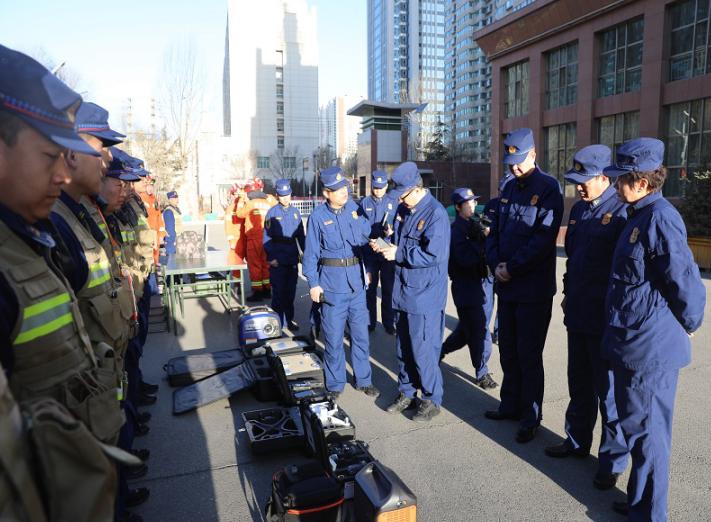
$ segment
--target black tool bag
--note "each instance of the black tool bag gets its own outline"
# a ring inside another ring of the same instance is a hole
[[[173,394],[173,414],[177,415],[188,412],[221,399],[226,398],[242,390],[255,386],[256,378],[249,364],[244,363],[235,367],[192,384],[175,390]]]
[[[229,369],[241,364],[245,359],[244,353],[240,350],[233,349],[211,353],[179,356],[171,359],[164,365],[164,370],[166,371],[169,384],[174,387],[188,385]]]
[[[324,470],[318,462],[310,462],[306,464],[288,466],[274,474],[272,482],[272,494],[266,505],[265,513],[267,522],[341,522],[341,510],[344,500],[342,486]]]

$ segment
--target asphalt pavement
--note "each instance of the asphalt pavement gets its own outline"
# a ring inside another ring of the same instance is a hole
[[[349,385],[338,401],[355,422],[358,439],[368,442],[372,454],[399,474],[418,497],[418,521],[458,521],[479,520],[526,521],[624,520],[610,509],[613,500],[624,500],[627,473],[620,478],[617,488],[601,492],[591,486],[598,459],[593,455],[586,459],[552,459],[544,455],[543,447],[563,441],[564,415],[568,400],[566,370],[566,336],[558,293],[544,353],[546,376],[542,426],[533,442],[521,445],[515,442],[516,422],[486,420],[483,411],[497,407],[499,389],[484,391],[473,384],[471,363],[466,349],[448,355],[442,366],[445,389],[442,413],[426,424],[412,422],[406,415],[389,415],[383,410],[397,393],[397,369],[394,337],[388,336],[380,324],[370,337],[374,383],[383,393],[375,402]],[[227,313],[216,298],[205,298],[186,301],[185,317],[180,317],[177,337],[171,332],[149,334],[142,362],[144,379],[160,384],[159,401],[147,410],[153,414],[148,435],[136,439],[134,447],[151,449],[148,475],[131,483],[135,487],[148,487],[152,491],[148,502],[134,510],[148,521],[238,521],[261,520],[273,473],[285,465],[305,461],[305,455],[297,450],[259,457],[250,453],[240,413],[266,407],[246,391],[181,416],[172,416],[172,390],[166,381],[163,366],[170,357],[234,348],[237,344],[238,312]],[[711,277],[704,275],[707,292],[706,322],[693,338],[693,361],[681,371],[675,410],[670,484],[670,519],[674,521],[711,521],[711,341]],[[305,282],[300,279],[297,291],[296,318],[306,333],[310,303]],[[445,336],[455,327],[457,320],[452,299],[448,300]],[[495,380],[502,380],[496,345],[489,364]],[[212,232],[208,242],[214,248],[224,248],[220,232]],[[563,275],[565,258],[558,256],[558,279]]]

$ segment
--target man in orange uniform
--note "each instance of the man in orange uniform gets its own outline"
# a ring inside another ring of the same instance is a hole
[[[143,186],[144,190],[140,190],[141,186],[136,189],[143,202],[147,211],[147,220],[150,228],[156,232],[157,240],[153,251],[155,264],[158,264],[159,250],[159,246],[165,233],[164,223],[154,190],[154,180],[151,178],[146,178]]]
[[[261,179],[256,178],[245,186],[246,198],[241,198],[236,204],[237,209],[236,214],[237,218],[244,220],[244,234],[246,241],[246,256],[252,287],[252,294],[246,300],[252,302],[271,297],[271,292],[269,276],[269,266],[263,246],[263,233],[266,214],[275,203],[274,196],[267,196],[263,191],[264,186]]]
[[[237,217],[237,211],[240,206],[246,202],[246,194],[244,191],[244,185],[240,182],[236,182],[230,190],[228,202],[225,212],[224,223],[225,236],[229,244],[229,250],[234,252],[240,259],[244,259],[246,255],[246,240],[244,232],[244,227],[245,219]]]

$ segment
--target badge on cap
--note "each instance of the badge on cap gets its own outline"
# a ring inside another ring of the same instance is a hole
[[[610,213],[605,213],[601,221],[602,225],[606,225],[610,223],[612,218],[612,214]]]
[[[336,181],[340,181],[342,178],[341,174],[339,172],[336,176]]]
[[[582,170],[583,170],[583,168],[582,164],[576,161],[575,163],[574,161],[574,169],[579,172]]]
[[[358,219],[358,215],[357,211],[353,210],[355,211],[352,211],[352,216],[354,219]]]
[[[507,152],[510,154],[514,154],[517,152],[517,148],[515,146],[511,145],[509,147],[508,145]]]
[[[635,227],[632,232],[629,239],[629,242],[633,244],[634,243],[637,241],[640,231],[639,228]]]
[[[417,226],[417,230],[419,231],[423,229],[425,222],[425,221],[426,220],[422,219],[418,222]]]
[[[534,194],[531,199],[530,201],[530,205],[535,205],[537,204],[539,200],[539,196],[536,194]]]
[[[467,190],[467,196],[473,196],[473,194],[472,190],[468,189],[470,190]]]

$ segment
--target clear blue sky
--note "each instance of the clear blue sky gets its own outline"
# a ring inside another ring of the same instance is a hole
[[[206,125],[220,129],[222,66],[227,4],[227,0],[126,0],[110,3],[82,0],[0,0],[0,44],[35,55],[41,53],[57,62],[66,61],[68,66],[79,78],[77,89],[85,93],[85,98],[104,106],[112,112],[111,124],[118,126],[129,97],[133,99],[134,114],[138,124],[146,124],[151,96],[157,96],[162,57],[166,47],[189,38],[195,42],[206,69]],[[317,6],[319,55],[319,101],[324,101],[336,95],[345,94],[365,96],[367,92],[367,41],[366,0],[307,0],[308,4]],[[258,8],[260,1],[254,1],[254,9]]]

